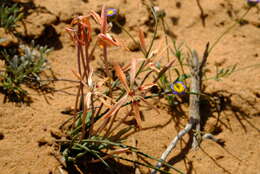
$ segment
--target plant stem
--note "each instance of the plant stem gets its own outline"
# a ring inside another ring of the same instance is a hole
[[[165,161],[168,156],[171,152],[176,146],[179,140],[192,129],[193,125],[192,121],[191,123],[190,121],[185,127],[184,129],[180,131],[177,135],[168,146],[166,150],[163,153],[160,158],[160,161]],[[163,164],[162,162],[159,162],[157,163],[155,168],[160,169]],[[156,174],[157,172],[157,170],[153,169],[155,170],[152,170],[151,174]]]
[[[164,18],[161,18],[163,28],[165,35],[165,41],[167,49],[166,52],[167,50],[167,58],[168,64],[170,62],[169,51],[168,43],[168,39],[167,35],[166,26],[164,20]],[[171,71],[168,72],[169,74],[170,81],[172,81],[172,80],[171,76],[172,78]]]
[[[236,21],[222,33],[213,43],[209,49],[208,53],[210,53],[219,41],[232,29],[237,25],[237,22],[241,21],[248,13],[251,9],[252,7],[250,6],[240,18]]]
[[[113,22],[125,32],[132,40],[135,44],[139,45],[139,44],[132,35],[131,35],[129,31],[125,29],[122,25],[115,20]],[[146,55],[145,51],[142,49],[141,50],[144,56]]]

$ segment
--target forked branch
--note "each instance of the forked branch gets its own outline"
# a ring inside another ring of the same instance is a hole
[[[203,68],[206,64],[206,63],[208,56],[209,42],[206,46],[203,57],[201,62],[199,62],[199,59],[197,54],[195,50],[194,52],[193,50],[191,58],[189,61],[190,68],[191,74],[190,94],[189,113],[189,121],[183,130],[181,130],[168,146],[161,156],[160,159],[161,162],[156,163],[156,168],[161,168],[163,160],[164,162],[168,156],[171,152],[176,146],[179,140],[186,134],[192,130],[192,128],[196,128],[195,133],[193,136],[193,142],[192,147],[194,148],[198,147],[199,144],[201,140],[200,136],[196,136],[200,131],[200,111],[199,107],[200,101],[200,97],[202,81],[203,72]],[[156,174],[157,172],[156,170],[152,170],[151,174]]]

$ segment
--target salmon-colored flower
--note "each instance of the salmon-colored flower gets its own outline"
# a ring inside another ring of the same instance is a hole
[[[96,22],[100,25],[100,29],[101,33],[98,36],[99,40],[98,43],[102,46],[119,46],[121,45],[118,40],[117,40],[109,34],[108,33],[110,29],[111,28],[107,22],[107,20],[108,12],[112,14],[113,13],[108,11],[111,10],[114,12],[115,8],[114,10],[110,9],[106,9],[105,6],[102,7],[101,16],[94,11],[91,11],[90,15],[91,15]]]
[[[92,33],[91,25],[89,20],[89,16],[79,16],[75,18],[74,18],[71,23],[71,27],[66,28],[72,40],[76,43],[83,45],[88,44],[91,40],[91,31]],[[73,27],[76,25],[79,27],[77,28]]]
[[[102,46],[106,45],[109,46],[120,46],[120,45],[119,41],[118,41],[113,37],[111,35],[107,33],[106,34],[100,33],[98,36],[100,40],[99,39],[99,44]]]
[[[114,68],[117,76],[124,88],[126,92],[126,95],[121,98],[110,110],[104,117],[104,118],[108,118],[110,117],[122,106],[129,100],[130,100],[133,113],[134,113],[136,122],[138,127],[141,128],[141,119],[139,107],[140,105],[141,100],[143,102],[149,107],[154,109],[158,112],[159,112],[154,106],[147,101],[145,100],[143,95],[145,92],[147,90],[156,84],[152,84],[154,83],[143,85],[136,85],[136,75],[137,59],[132,59],[131,66],[129,73],[130,78],[129,79],[129,84],[127,81],[126,75],[122,69],[118,64],[114,65]]]

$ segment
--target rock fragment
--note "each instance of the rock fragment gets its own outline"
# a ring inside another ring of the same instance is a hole
[[[0,140],[3,140],[4,139],[4,135],[1,131],[0,133]]]
[[[43,136],[45,137],[40,138],[37,142],[38,142],[38,146],[40,147],[44,145],[50,145],[50,146],[53,144],[53,140],[49,137],[50,138]]]

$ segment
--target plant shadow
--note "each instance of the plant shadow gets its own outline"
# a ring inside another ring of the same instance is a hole
[[[23,18],[25,19],[34,12],[40,13],[44,13],[54,15],[56,18],[55,22],[43,24],[44,26],[43,32],[38,36],[29,34],[28,32],[28,28],[25,22],[23,20],[22,22],[22,26],[25,34],[22,34],[18,32],[13,33],[25,43],[30,44],[33,39],[37,45],[43,46],[47,45],[50,48],[52,48],[56,50],[62,49],[63,47],[62,43],[59,38],[60,35],[53,26],[59,23],[59,18],[47,9],[47,8],[39,6],[36,6],[34,2],[33,1],[29,1],[27,2],[13,2],[11,3],[16,3],[19,5],[18,6],[22,7]]]
[[[232,131],[232,129],[229,118],[225,115],[225,111],[231,111],[234,116],[234,117],[239,123],[241,127],[246,134],[247,130],[246,124],[250,125],[253,128],[259,133],[260,129],[255,125],[250,120],[254,114],[251,115],[240,105],[235,104],[231,99],[233,96],[238,98],[241,102],[241,103],[245,103],[251,110],[257,113],[259,113],[260,111],[255,107],[255,103],[243,97],[239,94],[223,90],[219,90],[205,95],[210,96],[211,100],[210,100],[206,98],[202,98],[201,103],[201,108],[202,126],[204,127],[206,124],[208,119],[212,117],[216,120],[215,122],[215,126],[217,127],[222,126],[231,131]]]
[[[229,119],[225,115],[225,111],[231,111],[237,121],[245,133],[247,133],[247,128],[246,123],[253,128],[258,132],[260,132],[260,129],[249,120],[255,115],[260,112],[255,106],[255,103],[251,102],[250,100],[243,97],[239,94],[234,93],[224,90],[218,90],[220,91],[215,91],[211,93],[206,93],[201,97],[200,108],[202,130],[204,131],[204,129],[209,119],[213,118],[215,123],[214,128],[211,134],[216,135],[222,132],[222,127],[232,131],[232,127]],[[186,156],[191,149],[192,141],[191,135],[186,143],[183,139],[180,143],[184,142],[184,147],[182,147],[180,153],[168,160],[169,164],[173,165],[183,160],[185,163],[186,173],[191,173],[195,171],[192,161],[189,161]],[[252,116],[246,112],[244,108],[234,103],[231,99],[232,95],[238,97],[242,102],[247,104],[247,106],[251,108],[256,114],[252,114]],[[178,123],[181,119],[179,116],[185,115],[185,113],[180,106],[171,107],[173,113],[178,113],[173,116],[174,121]],[[200,148],[201,151],[206,155],[220,168],[227,173],[230,173],[225,167],[219,164],[216,159],[211,156],[205,149]],[[242,161],[237,157],[235,156],[225,148],[224,144],[217,144],[229,155],[237,160]],[[188,102],[184,96],[179,102],[184,103]],[[181,126],[175,127],[177,133],[181,128]],[[165,170],[169,170],[169,168],[165,167]]]
[[[86,163],[82,162],[81,164],[74,165],[76,164],[69,164],[67,167],[68,174],[123,174],[133,174],[135,170],[134,167],[133,167],[126,165],[123,164],[111,158],[111,159],[106,160],[105,159],[106,163],[111,167],[109,168],[101,162],[97,163]]]

